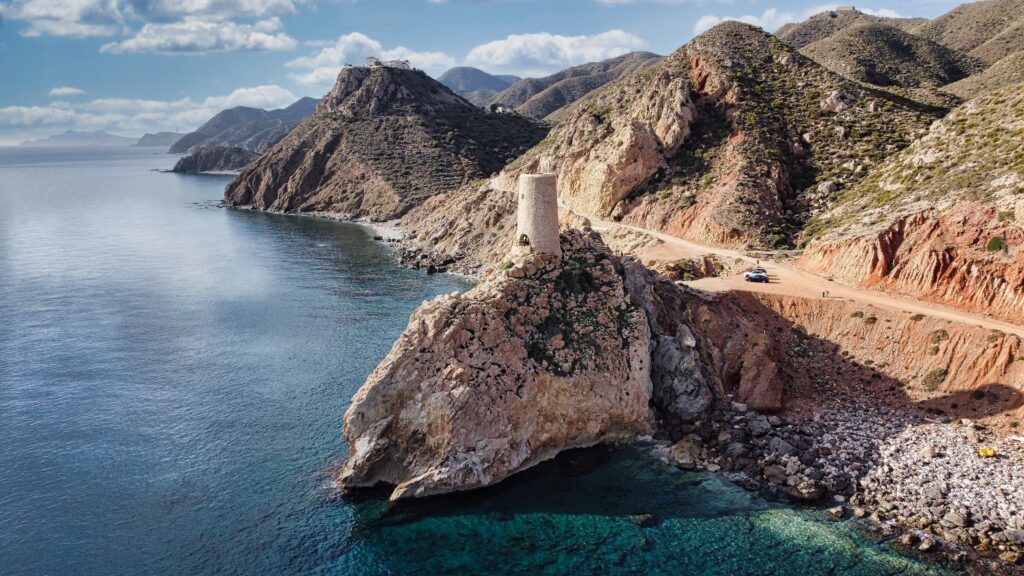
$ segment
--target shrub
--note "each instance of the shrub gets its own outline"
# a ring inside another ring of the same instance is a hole
[[[930,339],[931,343],[936,346],[942,342],[949,339],[949,333],[943,329],[940,329],[932,332]]]
[[[919,313],[912,315],[910,318],[911,321],[919,321],[923,319],[925,315]]]
[[[1005,241],[1002,237],[996,236],[990,239],[986,245],[986,250],[989,252],[994,252],[1002,250],[1005,248]]]
[[[853,318],[863,318],[864,316],[864,312],[862,311],[856,311],[851,314],[852,319]]]
[[[872,325],[876,323],[878,318],[872,315],[873,316],[869,316],[864,319],[865,324]]]
[[[1005,333],[997,329],[993,329],[986,339],[990,342],[995,342],[999,340],[1005,336]]]
[[[999,222],[1011,221],[1015,219],[1015,212],[1012,210],[1002,210],[997,213],[997,218]]]
[[[948,371],[942,368],[938,368],[931,371],[925,375],[922,382],[925,389],[929,391],[936,391],[946,379],[948,375]]]
[[[507,260],[503,262],[499,265],[500,270],[505,270],[509,269],[513,266],[513,262],[511,260]]]

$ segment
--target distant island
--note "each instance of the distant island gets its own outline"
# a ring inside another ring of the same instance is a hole
[[[29,140],[21,143],[20,146],[51,147],[86,147],[109,146],[129,146],[134,144],[138,141],[133,138],[114,135],[104,131],[80,131],[68,130],[63,133],[36,140]]]

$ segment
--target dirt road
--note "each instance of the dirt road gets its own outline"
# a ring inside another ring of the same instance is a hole
[[[664,233],[587,216],[596,231],[609,230],[616,227],[632,230],[660,240],[663,244],[653,249],[658,258],[670,259],[689,258],[711,255],[726,259],[738,259],[753,265],[757,262],[769,272],[770,283],[752,283],[744,281],[741,273],[732,275],[686,282],[689,286],[710,291],[744,291],[758,293],[767,293],[808,298],[839,298],[858,303],[896,310],[922,314],[955,322],[1001,331],[1024,338],[1024,326],[1017,325],[949,307],[908,297],[842,284],[805,271],[786,263],[763,259],[757,259],[737,250],[706,246],[678,238]]]

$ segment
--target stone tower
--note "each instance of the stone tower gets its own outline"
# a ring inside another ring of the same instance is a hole
[[[561,255],[559,232],[558,201],[557,194],[556,175],[552,173],[544,174],[524,174],[519,176],[518,192],[517,228],[512,252],[514,256],[532,253],[543,253]]]

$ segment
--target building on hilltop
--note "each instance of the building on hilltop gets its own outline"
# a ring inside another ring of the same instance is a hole
[[[407,60],[395,60],[383,61],[375,57],[368,57],[366,60],[366,67],[371,68],[386,67],[407,70],[412,70],[411,63]]]

